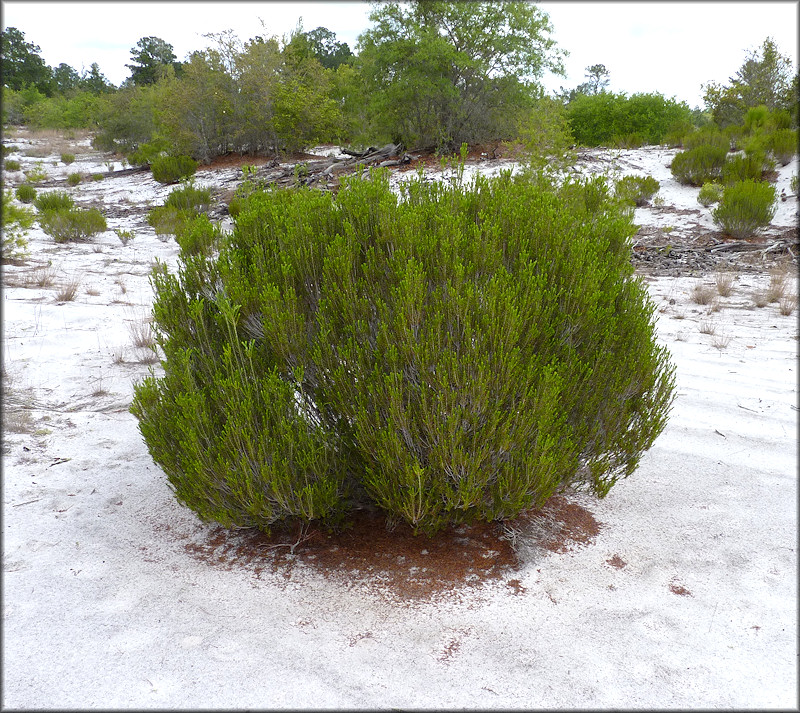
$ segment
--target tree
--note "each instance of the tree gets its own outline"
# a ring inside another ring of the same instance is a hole
[[[1,33],[0,45],[2,80],[4,86],[17,91],[29,87],[34,87],[48,96],[52,95],[52,70],[46,64],[40,55],[40,47],[25,41],[24,33],[13,27],[9,27]]]
[[[792,88],[797,86],[797,78],[792,73],[792,60],[787,56],[781,55],[774,41],[768,36],[759,49],[748,54],[744,62],[735,75],[729,78],[730,85],[723,85],[713,82],[703,85],[704,93],[704,100],[716,123],[723,127],[732,124],[741,124],[748,108],[763,105],[771,111],[785,109],[797,115],[797,91]]]
[[[78,72],[72,66],[62,63],[52,71],[52,76],[55,91],[62,94],[70,92],[78,88],[80,84],[81,78]]]
[[[96,95],[108,93],[114,90],[114,86],[109,82],[101,72],[96,62],[91,64],[90,70],[84,73],[81,79],[81,85],[89,92]]]
[[[342,64],[353,60],[354,56],[349,46],[345,43],[337,41],[335,33],[323,27],[318,27],[314,30],[304,33],[310,44],[312,50],[317,59],[324,68],[331,69],[336,69]]]
[[[470,143],[513,136],[519,115],[530,107],[535,81],[547,69],[563,75],[562,55],[549,35],[552,31],[548,16],[535,5],[523,2],[442,2],[430,0],[415,0],[407,5],[394,2],[376,5],[369,19],[375,24],[359,38],[359,64],[365,80],[374,134],[417,147],[437,147],[452,151],[463,142]]]
[[[158,37],[144,37],[139,40],[136,46],[131,49],[131,57],[134,64],[125,64],[131,71],[131,82],[137,86],[143,86],[155,83],[163,74],[167,67],[172,66],[177,73],[181,66],[173,52],[173,47]]]
[[[587,81],[586,85],[587,89],[586,93],[594,95],[602,91],[608,86],[609,82],[610,73],[603,64],[596,64],[586,68],[586,75]]]

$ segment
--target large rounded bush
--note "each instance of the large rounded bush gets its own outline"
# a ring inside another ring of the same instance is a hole
[[[776,192],[775,187],[763,181],[745,180],[725,187],[723,194],[718,206],[712,212],[713,220],[728,234],[737,239],[747,238],[757,233],[760,229],[769,225],[776,212]]]
[[[680,183],[695,186],[701,186],[706,182],[718,179],[726,162],[728,150],[726,146],[702,143],[690,149],[676,154],[670,166],[672,173]]]
[[[513,518],[527,508],[541,505],[563,485],[586,486],[602,497],[619,478],[630,474],[664,426],[675,386],[666,349],[656,344],[652,302],[631,267],[632,212],[613,197],[602,179],[556,187],[508,175],[452,186],[413,180],[395,195],[385,173],[346,181],[336,197],[309,189],[252,193],[242,204],[233,232],[222,240],[218,255],[182,253],[178,275],[159,264],[154,271],[154,325],[163,357],[163,376],[152,374],[136,387],[132,410],[154,460],[163,468],[179,500],[205,518],[222,524],[267,529],[279,519],[334,520],[361,506],[375,506],[429,535],[451,523]]]
[[[158,156],[152,159],[150,166],[152,173],[154,179],[160,183],[167,184],[177,183],[194,175],[199,164],[192,157],[180,155],[182,156]]]

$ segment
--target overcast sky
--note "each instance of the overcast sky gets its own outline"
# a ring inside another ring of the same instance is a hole
[[[759,48],[767,36],[773,37],[782,54],[791,56],[797,72],[798,4],[795,0],[772,2],[574,2],[566,1],[537,3],[550,16],[557,44],[571,54],[566,60],[567,78],[547,75],[543,79],[546,89],[572,88],[584,81],[585,67],[603,63],[610,73],[611,92],[655,92],[687,102],[691,107],[702,106],[702,84],[712,81],[726,83],[744,61],[747,51]],[[192,51],[205,48],[211,42],[202,35],[232,29],[243,41],[263,34],[285,35],[294,29],[301,17],[305,31],[325,26],[354,49],[358,35],[369,26],[370,3],[356,2],[49,2],[3,1],[3,27],[15,27],[23,32],[27,41],[39,46],[44,62],[54,67],[63,62],[80,71],[97,62],[108,81],[118,85],[129,76],[130,51],[142,37],[157,36],[170,44],[181,61]]]

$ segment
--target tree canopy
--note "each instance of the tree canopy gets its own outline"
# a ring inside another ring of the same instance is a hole
[[[143,86],[153,84],[163,75],[167,67],[173,67],[177,72],[181,68],[173,51],[172,45],[157,37],[150,36],[141,38],[131,50],[132,64],[125,64],[131,72],[130,81],[137,86]]]
[[[535,5],[523,2],[442,2],[430,0],[417,0],[407,4],[393,2],[377,5],[370,16],[373,26],[359,37],[359,63],[375,132],[410,146],[454,149],[462,143],[485,140],[500,127],[500,133],[513,133],[520,112],[529,107],[538,86],[536,81],[547,69],[563,75],[562,54],[549,35],[552,31],[548,16]]]

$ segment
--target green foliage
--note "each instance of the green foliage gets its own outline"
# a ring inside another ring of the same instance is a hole
[[[78,172],[72,172],[67,177],[67,182],[69,186],[76,186],[80,184],[83,178],[82,174]]]
[[[11,159],[7,159],[3,161],[3,169],[7,171],[11,171],[13,172],[21,170],[21,163],[17,160]]]
[[[58,95],[41,100],[25,108],[23,112],[23,120],[25,124],[35,128],[44,129],[63,129],[94,128],[101,113],[102,107],[101,101],[98,97],[87,91],[80,91],[70,96]]]
[[[165,73],[167,68],[180,69],[180,65],[171,45],[160,38],[151,36],[141,38],[130,52],[132,64],[125,64],[131,73],[130,80],[135,86],[145,86],[155,84]]]
[[[797,174],[796,174],[791,177],[790,182],[790,189],[796,196],[798,193],[798,186],[799,178]]]
[[[746,113],[754,107],[763,106],[770,111],[783,110],[794,113],[794,121],[797,122],[797,80],[793,76],[793,63],[790,57],[781,55],[775,42],[768,36],[757,51],[748,53],[744,63],[726,86],[713,82],[704,85],[704,100],[716,123],[722,127],[734,124],[744,124]]]
[[[19,201],[26,204],[33,202],[37,194],[35,187],[27,183],[23,183],[16,188],[16,196]]]
[[[562,103],[548,96],[543,96],[536,100],[530,113],[521,118],[517,134],[527,153],[527,165],[534,170],[548,170],[555,171],[562,170],[574,162],[574,152],[571,148],[574,142],[567,122],[565,109]]]
[[[750,237],[757,233],[760,229],[769,225],[776,211],[776,192],[775,187],[763,181],[745,180],[725,187],[722,198],[718,206],[712,212],[713,221],[720,226],[724,232],[735,238],[741,239]]]
[[[154,158],[150,165],[154,179],[160,183],[167,184],[177,183],[183,179],[191,177],[197,170],[198,164],[195,160],[188,156],[158,156]]]
[[[32,184],[37,184],[43,181],[48,177],[42,161],[38,161],[34,167],[24,170],[24,174],[28,182]]]
[[[213,224],[205,214],[194,214],[182,221],[176,231],[176,239],[182,254],[187,256],[198,255],[210,255],[213,250],[219,243],[223,234],[219,226]]]
[[[464,142],[471,144],[494,139],[513,139],[518,120],[530,110],[534,83],[548,69],[563,75],[562,55],[549,35],[553,32],[548,16],[533,3],[421,2],[407,5],[392,2],[375,5],[370,17],[374,25],[359,37],[358,66],[363,79],[362,96],[371,135],[379,142],[392,141],[416,148],[436,148],[445,153],[452,153]]]
[[[41,49],[36,45],[26,41],[24,33],[13,27],[7,27],[0,35],[0,62],[3,85],[9,89],[19,91],[31,86],[43,94],[52,94],[52,70],[46,64],[40,55]]]
[[[411,181],[395,196],[385,173],[346,181],[336,196],[307,189],[255,192],[246,198],[232,234],[223,237],[217,257],[182,249],[177,275],[160,263],[153,272],[155,329],[164,371],[137,384],[132,408],[153,459],[164,469],[179,501],[203,518],[225,525],[267,529],[278,520],[337,520],[355,507],[372,504],[429,535],[451,523],[512,518],[527,507],[540,506],[562,485],[583,485],[604,496],[618,478],[630,474],[664,426],[675,386],[666,350],[656,344],[653,305],[630,263],[631,214],[610,198],[605,180],[569,180],[558,188],[542,180],[478,177],[468,186]]]
[[[698,195],[698,200],[703,206],[707,207],[720,201],[723,194],[724,186],[719,183],[713,182],[707,182],[702,185]]]
[[[147,218],[148,224],[155,229],[157,235],[176,235],[186,221],[193,217],[194,213],[181,210],[173,206],[157,206],[149,211]]]
[[[658,191],[660,187],[659,182],[654,178],[650,176],[626,176],[616,181],[615,188],[616,195],[624,202],[640,207],[646,205]]]
[[[761,151],[752,151],[743,155],[736,155],[728,158],[722,168],[720,177],[721,181],[724,185],[728,185],[746,180],[760,181],[764,172],[768,166],[765,152]]]
[[[162,138],[156,138],[151,142],[140,143],[137,148],[126,156],[131,165],[136,166],[148,166],[158,157],[166,154],[170,146],[169,142]]]
[[[60,159],[64,164],[68,165],[72,164],[75,160],[75,155],[68,153],[63,153],[60,155]]]
[[[202,188],[196,187],[192,181],[186,181],[181,187],[172,191],[167,198],[164,205],[182,210],[191,210],[199,212],[205,212],[208,208],[211,202],[211,192],[209,188]]]
[[[726,146],[718,146],[707,144],[700,144],[691,149],[677,153],[670,166],[672,173],[680,183],[695,186],[702,186],[703,183],[717,179],[721,176],[722,169],[726,162],[728,150]]]
[[[612,145],[627,138],[630,143],[637,144],[657,145],[665,141],[668,133],[678,122],[690,120],[691,114],[687,105],[664,97],[658,93],[626,95],[602,91],[594,95],[579,95],[568,105],[567,116],[575,140],[581,145],[590,146]]]
[[[34,213],[30,209],[15,205],[13,201],[13,193],[9,190],[2,190],[2,211],[0,215],[0,225],[2,236],[2,252],[0,256],[3,260],[15,260],[24,259],[28,252],[28,242],[26,236],[29,229],[33,226],[35,219]]]
[[[107,229],[106,219],[98,209],[58,208],[42,213],[39,217],[39,223],[45,233],[53,237],[56,242],[61,243],[71,241],[83,241]]]
[[[718,126],[712,124],[685,135],[683,145],[686,150],[690,150],[700,146],[710,146],[727,152],[730,148],[730,136],[719,130]]]
[[[795,129],[782,128],[771,132],[767,135],[766,148],[774,157],[781,166],[787,165],[798,152],[798,131]]]
[[[49,211],[65,209],[70,209],[74,207],[74,200],[69,194],[63,191],[51,191],[53,192],[42,193],[35,197],[34,204],[37,209],[41,214]]]

